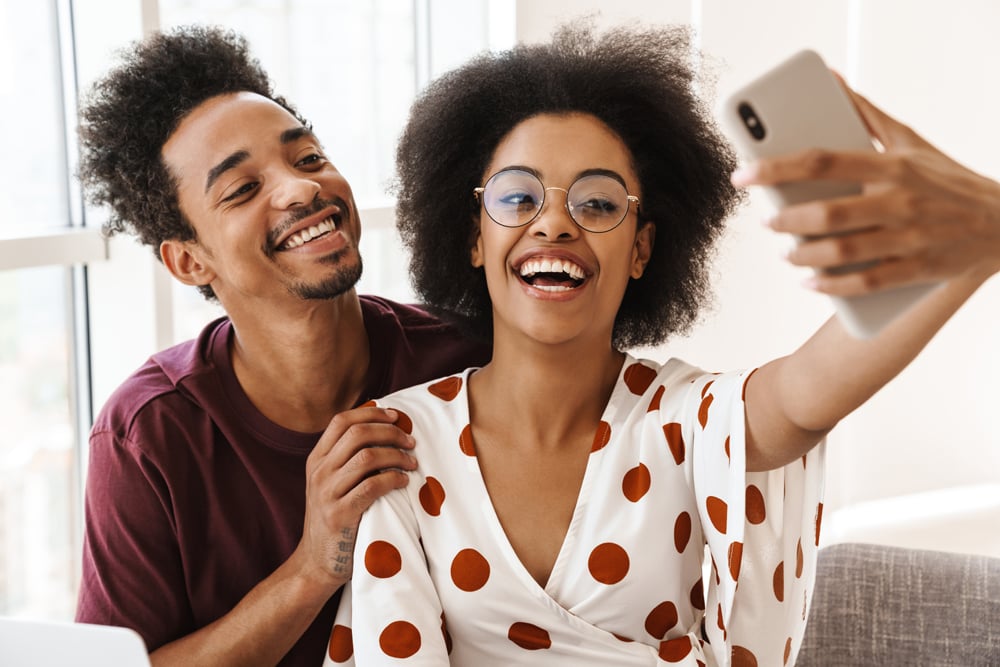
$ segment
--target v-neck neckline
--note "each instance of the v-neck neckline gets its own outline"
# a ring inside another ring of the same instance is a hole
[[[511,569],[527,588],[548,598],[555,600],[554,592],[559,590],[566,575],[565,571],[577,546],[580,525],[585,519],[593,484],[607,449],[614,444],[609,440],[589,454],[571,518],[544,586],[538,583],[521,560],[502,525],[486,484],[472,437],[469,383],[472,374],[476,369],[467,369],[463,383],[463,397],[462,406],[464,422],[469,424],[468,436],[474,455],[470,457],[470,469],[474,470],[474,482],[485,519],[500,551],[510,564]],[[615,430],[614,426],[619,420],[616,415],[618,406],[623,404],[619,394],[628,391],[622,375],[636,360],[630,354],[626,354],[611,394],[603,410],[594,438],[595,443],[599,441],[598,435],[602,429],[610,427],[612,438]]]

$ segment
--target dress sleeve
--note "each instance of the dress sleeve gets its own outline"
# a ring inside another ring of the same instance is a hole
[[[363,515],[357,537],[352,581],[344,590],[324,665],[330,667],[348,665],[362,667],[374,665],[449,665],[449,640],[441,604],[435,589],[421,545],[419,528],[405,488],[380,497]]]
[[[81,582],[76,613],[77,622],[130,627],[141,635],[150,651],[192,631],[193,625],[179,553],[167,502],[168,491],[160,473],[133,443],[116,437],[111,431],[92,433],[85,499],[85,529]]]
[[[718,666],[793,664],[804,632],[814,579],[822,508],[823,476],[825,444],[821,443],[805,456],[781,468],[761,473],[746,473],[746,449],[744,389],[751,372],[705,376],[695,382],[697,417],[691,425],[695,451],[693,475],[695,494],[711,561],[704,632]]]

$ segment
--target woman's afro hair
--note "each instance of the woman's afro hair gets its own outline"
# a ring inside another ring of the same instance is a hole
[[[472,190],[481,185],[497,144],[519,123],[538,114],[588,113],[612,129],[629,149],[641,187],[640,219],[657,225],[653,254],[643,277],[629,283],[614,326],[613,343],[618,349],[659,344],[672,334],[686,331],[696,321],[700,307],[709,295],[709,264],[725,221],[743,197],[728,180],[736,163],[731,147],[724,141],[694,88],[705,84],[697,78],[691,63],[695,56],[688,31],[683,27],[617,28],[597,36],[588,22],[560,27],[549,44],[517,46],[509,51],[482,55],[433,82],[415,102],[397,152],[397,226],[411,254],[410,271],[418,295],[431,308],[485,341],[492,338],[492,310],[483,270],[472,267],[469,252],[478,231],[479,207]]]

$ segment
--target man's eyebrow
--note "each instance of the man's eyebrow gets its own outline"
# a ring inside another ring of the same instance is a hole
[[[251,156],[247,150],[240,150],[227,157],[209,171],[206,181],[205,190],[206,193],[218,179],[225,172],[236,167]],[[299,126],[283,131],[279,137],[279,142],[283,145],[289,144],[303,137],[314,138],[315,136],[311,129],[306,126]]]
[[[315,136],[311,128],[303,125],[283,131],[279,138],[280,143],[284,145],[291,143],[301,138],[306,137],[315,139]]]
[[[222,174],[229,170],[234,168],[250,157],[249,151],[241,150],[230,155],[209,170],[206,181],[205,190],[206,193]]]

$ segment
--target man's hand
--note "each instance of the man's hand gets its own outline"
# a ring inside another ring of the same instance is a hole
[[[413,438],[397,426],[398,412],[374,407],[358,407],[335,416],[307,460],[306,509],[303,536],[297,549],[311,571],[322,578],[332,593],[351,578],[354,544],[361,514],[378,498],[407,484],[408,476],[402,471],[416,469],[416,460],[407,450],[413,449]]]
[[[798,181],[825,180],[860,182],[864,188],[861,195],[787,206],[767,222],[772,229],[805,237],[835,234],[839,236],[802,241],[787,257],[792,264],[820,269],[881,259],[881,263],[866,270],[840,275],[817,274],[808,284],[820,292],[847,297],[896,286],[945,280],[970,272],[984,277],[1000,271],[1000,185],[955,162],[913,131],[844,85],[864,120],[885,151],[877,153],[838,152],[815,150],[760,161],[736,172],[732,178],[736,186],[769,185]]]

